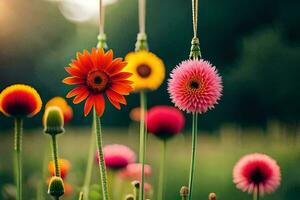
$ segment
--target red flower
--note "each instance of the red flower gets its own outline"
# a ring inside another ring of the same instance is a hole
[[[67,175],[70,170],[71,166],[70,162],[67,160],[63,159],[59,159],[58,162],[60,170],[62,180],[63,179],[67,176]],[[48,165],[48,169],[51,176],[55,176],[55,169],[54,162],[52,161],[50,161]]]
[[[148,131],[161,139],[168,139],[177,134],[183,129],[185,123],[185,119],[183,113],[179,110],[173,107],[169,106],[155,106],[150,109],[147,113],[147,123],[146,123]]]
[[[142,167],[141,163],[131,163],[133,164],[128,164],[125,169],[122,170],[119,174],[120,177],[124,179],[128,179],[133,181],[134,180],[141,180],[142,171]],[[150,176],[152,172],[151,166],[146,164],[145,166],[144,164],[144,175],[146,176]]]
[[[112,105],[119,109],[121,109],[120,103],[126,105],[126,100],[124,96],[129,94],[133,89],[131,85],[134,82],[127,80],[132,74],[122,70],[126,66],[126,62],[123,62],[121,58],[113,59],[113,51],[109,50],[106,54],[102,49],[97,49],[93,48],[91,54],[86,50],[84,50],[83,54],[77,52],[77,59],[73,61],[69,66],[64,69],[72,76],[64,79],[63,82],[70,85],[79,85],[67,94],[67,98],[75,97],[73,101],[74,104],[78,104],[86,99],[84,110],[84,115],[87,116],[93,106],[94,106],[98,116],[102,116],[105,109],[104,93]]]

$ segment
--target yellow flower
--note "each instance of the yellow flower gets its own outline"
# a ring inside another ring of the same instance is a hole
[[[132,52],[126,55],[125,61],[129,63],[128,64],[126,68],[126,70],[134,74],[128,79],[134,82],[133,86],[135,91],[148,90],[156,90],[162,83],[165,77],[165,67],[163,61],[158,57],[154,54],[150,52],[142,50],[143,51]]]

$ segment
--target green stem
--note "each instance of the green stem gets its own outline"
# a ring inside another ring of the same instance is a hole
[[[102,135],[100,119],[97,115],[95,108],[94,110],[94,120],[96,133],[97,149],[98,147],[99,160],[98,164],[99,166],[101,181],[102,188],[103,200],[109,200],[109,197],[107,183],[107,178],[106,169],[103,152],[102,147]]]
[[[82,188],[83,192],[84,199],[88,199],[89,195],[89,188],[91,180],[93,168],[93,164],[95,155],[95,149],[96,143],[94,139],[95,131],[94,124],[93,122],[92,128],[93,126],[92,131],[90,139],[89,153],[88,158],[87,165],[84,182],[83,189]]]
[[[16,159],[16,171],[17,193],[17,200],[22,200],[22,143],[23,125],[23,120],[20,118],[16,118],[15,121],[15,133],[14,148]]]
[[[259,187],[257,186],[255,191],[253,193],[253,200],[259,200],[260,196],[259,191]]]
[[[140,94],[140,104],[141,110],[140,129],[140,144],[139,157],[139,161],[142,165],[141,183],[139,199],[142,200],[144,199],[144,185],[145,179],[144,172],[145,160],[146,142],[147,138],[146,137],[145,120],[146,102],[146,96],[145,92],[141,91]]]
[[[189,184],[189,200],[193,199],[192,198],[192,192],[194,179],[195,163],[196,152],[197,142],[197,129],[198,113],[193,113],[192,121],[192,145],[191,162],[190,167]]]
[[[167,142],[166,140],[163,140],[162,153],[160,165],[160,169],[158,189],[158,195],[157,199],[159,200],[163,200],[164,198],[164,187],[165,169],[166,156]]]
[[[52,150],[52,155],[55,168],[55,176],[60,177],[60,170],[58,160],[58,148],[57,144],[56,135],[51,135],[52,140],[51,144]]]

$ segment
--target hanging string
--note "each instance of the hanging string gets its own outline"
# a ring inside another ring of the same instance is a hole
[[[147,37],[145,29],[146,23],[146,0],[139,0],[138,4],[138,8],[139,12],[138,11],[139,19],[139,32],[137,36],[137,41],[135,45],[135,49],[136,51],[143,50],[148,50],[148,46]]]
[[[97,48],[102,48],[107,49],[108,47],[106,41],[106,35],[104,31],[105,25],[104,27],[105,23],[105,8],[103,4],[103,0],[99,0],[99,30],[98,41]]]
[[[193,30],[193,37],[191,43],[190,58],[193,59],[200,59],[201,57],[200,44],[199,40],[197,36],[198,26],[198,0],[192,0],[192,12]]]

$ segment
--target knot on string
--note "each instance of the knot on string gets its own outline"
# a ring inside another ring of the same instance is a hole
[[[106,40],[106,34],[102,33],[103,34],[99,34],[97,38],[98,39],[97,48],[102,48],[106,50],[108,49],[108,46]]]
[[[135,51],[145,50],[147,51],[150,49],[148,48],[147,35],[144,33],[138,33],[137,37],[137,41],[135,45]]]
[[[190,56],[189,54],[190,59],[200,59],[201,57],[200,42],[198,38],[197,37],[193,37],[192,42],[191,40],[191,45]]]

